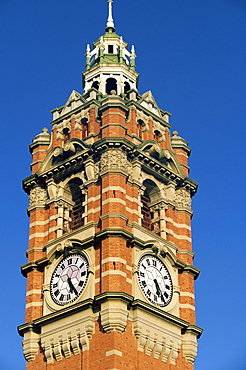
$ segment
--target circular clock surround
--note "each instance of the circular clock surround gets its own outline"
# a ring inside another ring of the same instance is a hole
[[[138,269],[138,276],[139,284],[144,294],[149,301],[161,307],[167,306],[171,301],[173,294],[173,287],[171,277],[167,269],[164,264],[160,259],[155,256],[150,254],[146,254],[139,260]]]
[[[52,275],[50,286],[50,291],[53,301],[57,304],[62,306],[72,302],[76,300],[80,296],[84,289],[86,285],[88,278],[88,264],[87,260],[83,255],[79,254],[71,254],[63,259],[57,266]]]

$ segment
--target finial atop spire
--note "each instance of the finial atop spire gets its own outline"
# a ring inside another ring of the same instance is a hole
[[[108,18],[106,26],[106,31],[112,30],[114,32],[115,30],[113,18],[112,13],[112,6],[113,0],[108,0]]]

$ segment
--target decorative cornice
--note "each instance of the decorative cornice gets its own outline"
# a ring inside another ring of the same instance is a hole
[[[75,313],[84,311],[85,310],[93,306],[93,299],[90,298],[86,300],[85,301],[74,304],[71,306],[67,306],[64,308],[58,311],[42,317],[35,320],[31,323],[26,323],[19,326],[18,327],[18,333],[23,337],[24,333],[31,330],[38,333],[39,332],[41,327],[50,323],[67,317]]]

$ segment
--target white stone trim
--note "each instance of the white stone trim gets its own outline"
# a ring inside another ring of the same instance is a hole
[[[42,238],[49,235],[52,231],[56,231],[57,229],[57,227],[52,227],[54,228],[50,228],[49,231],[41,233],[35,233],[29,236],[29,240],[30,240],[37,237],[38,238]]]
[[[26,292],[26,296],[29,296],[33,294],[41,294],[42,292],[42,290],[40,289],[32,289],[34,290],[30,290]]]
[[[176,223],[172,218],[166,217],[165,218],[167,222],[171,222],[175,227],[180,228],[184,228],[188,230],[191,230],[191,227],[189,225]]]
[[[31,302],[27,304],[26,305],[26,309],[32,307],[39,307],[43,306],[43,302]]]
[[[109,186],[105,188],[102,190],[102,193],[104,193],[108,191],[115,191],[113,190],[124,192],[122,193],[126,193],[126,190],[120,186]]]
[[[128,207],[126,207],[126,212],[127,210],[130,214],[134,214],[139,215],[139,211],[134,209],[132,209]]]
[[[120,270],[109,270],[102,272],[102,277],[109,275],[120,275],[126,278],[126,273]]]
[[[135,198],[128,195],[126,195],[126,199],[132,202],[134,202],[138,204],[139,204],[139,202],[138,198]]]
[[[180,296],[187,297],[189,297],[195,299],[195,295],[189,292],[185,292],[181,291],[180,294]]]
[[[186,309],[190,309],[194,311],[195,311],[195,307],[189,304],[184,304],[180,303],[180,308]]]
[[[116,355],[122,357],[123,355],[121,351],[114,349],[106,352],[106,357],[113,355]]]
[[[107,199],[103,201],[102,200],[102,205],[104,205],[110,203],[120,203],[126,206],[126,201],[123,200],[119,198],[109,198]]]
[[[96,201],[101,199],[101,195],[100,194],[94,197],[89,197],[88,199],[88,203],[91,202]]]
[[[189,237],[185,235],[177,235],[177,234],[173,232],[174,231],[170,229],[166,229],[166,232],[174,236],[176,239],[181,240],[186,240],[190,242],[193,240]]]
[[[43,226],[50,223],[50,221],[55,220],[57,219],[57,215],[54,215],[52,216],[46,220],[44,221],[35,221],[31,223],[30,222],[30,227],[37,226]]]
[[[98,207],[96,208],[90,209],[87,211],[87,215],[92,214],[90,213],[95,213],[100,212],[101,208],[102,207]]]
[[[119,257],[109,257],[104,259],[100,262],[103,264],[109,262],[120,262],[124,264],[126,264],[126,260]]]

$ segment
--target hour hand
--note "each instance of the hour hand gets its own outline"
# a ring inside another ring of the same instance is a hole
[[[68,277],[67,281],[70,289],[70,293],[74,292],[77,296],[77,291],[74,286],[72,282],[70,277]]]

